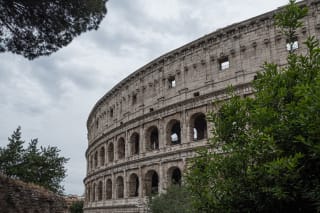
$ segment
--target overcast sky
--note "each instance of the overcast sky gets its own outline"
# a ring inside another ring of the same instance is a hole
[[[5,146],[9,137],[19,124],[22,128],[22,136],[28,142],[33,138],[38,138],[40,145],[49,145],[56,146],[62,150],[60,155],[71,158],[66,167],[68,176],[64,183],[67,194],[83,194],[84,190],[83,181],[86,171],[85,151],[87,147],[86,128],[86,121],[90,111],[97,101],[101,97],[118,82],[140,67],[163,54],[213,31],[226,26],[252,17],[274,9],[287,3],[288,0],[148,0],[111,0],[107,3],[108,13],[98,30],[82,34],[69,45],[51,56],[29,61],[20,56],[7,53],[0,55],[0,146]]]

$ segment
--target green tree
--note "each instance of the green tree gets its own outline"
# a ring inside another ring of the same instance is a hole
[[[215,126],[212,130],[214,136],[210,143],[210,149],[199,150],[199,157],[195,158],[187,176],[187,183],[193,197],[193,203],[199,212],[320,212],[320,86],[320,54],[319,41],[312,37],[305,42],[308,51],[307,55],[298,55],[291,51],[288,57],[287,67],[282,68],[274,64],[264,64],[264,72],[257,75],[257,79],[252,83],[255,91],[255,98],[242,98],[231,93],[231,99],[225,103],[215,102],[217,109],[215,113],[210,113],[208,119]],[[301,26],[300,18],[306,15],[307,9],[296,5],[294,1],[290,1],[289,5],[276,17],[276,23],[286,34],[289,40],[295,37],[296,28]]]
[[[178,184],[174,184],[167,189],[166,193],[163,193],[159,195],[153,197],[149,199],[148,206],[149,210],[153,213],[193,213],[195,212],[192,207],[191,204],[191,197],[189,192],[188,192],[186,187],[177,185]]]
[[[21,129],[19,126],[14,132],[10,138],[8,138],[9,144],[5,147],[0,147],[0,172],[10,177],[19,179],[23,181],[28,182],[34,183],[42,186],[54,192],[62,194],[63,190],[61,183],[66,176],[66,170],[64,166],[68,159],[64,157],[59,156],[60,150],[56,147],[50,147],[52,146],[45,147],[41,146],[38,149],[38,140],[33,138],[26,149],[23,147],[24,143],[21,139]]]
[[[107,13],[106,4],[107,0],[92,0],[88,1],[70,0],[61,1],[59,0],[0,0],[0,52],[10,52],[22,55],[29,59],[33,59],[39,56],[48,55],[69,44],[75,37],[88,30],[97,29],[100,23]]]
[[[83,213],[83,201],[75,201],[77,202],[73,202],[69,209],[70,211],[70,213]]]

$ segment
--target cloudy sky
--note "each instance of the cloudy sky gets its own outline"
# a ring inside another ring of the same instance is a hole
[[[29,61],[20,56],[7,53],[0,55],[0,146],[6,146],[8,137],[19,124],[22,128],[23,138],[28,142],[33,138],[38,138],[40,145],[50,145],[59,147],[62,151],[60,155],[71,158],[67,165],[68,175],[64,183],[67,194],[81,194],[85,191],[82,183],[86,170],[85,151],[87,147],[86,130],[86,120],[95,102],[101,97],[119,81],[140,67],[157,57],[167,52],[215,30],[277,8],[287,3],[288,0],[148,0],[111,0],[107,3],[108,13],[98,31],[94,31],[83,34],[77,38],[69,45],[51,56]]]

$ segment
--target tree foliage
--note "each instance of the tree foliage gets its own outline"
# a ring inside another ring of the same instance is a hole
[[[199,157],[195,158],[187,177],[188,187],[193,196],[193,203],[199,212],[320,212],[320,86],[320,54],[319,41],[313,37],[309,37],[305,43],[308,51],[306,55],[298,55],[292,52],[288,55],[287,67],[280,67],[275,64],[264,64],[264,72],[259,74],[253,84],[255,91],[255,98],[246,97],[242,98],[231,93],[231,99],[224,103],[215,102],[218,111],[209,114],[209,120],[214,126],[212,131],[214,136],[211,141],[209,150],[202,149],[199,153]],[[299,19],[306,15],[307,10],[296,5],[294,1],[291,1],[282,13],[276,16],[276,23],[290,38],[295,36],[296,28],[301,26]]]
[[[166,192],[156,196],[150,198],[148,205],[149,210],[153,213],[192,213],[196,212],[193,209],[191,205],[191,197],[189,192],[188,192],[186,187],[175,184],[169,187]]]
[[[77,202],[73,202],[70,207],[69,209],[70,213],[83,213],[83,203],[84,205],[83,201],[75,201]]]
[[[56,147],[50,147],[52,146],[45,147],[41,146],[38,149],[38,140],[33,138],[26,148],[23,148],[24,142],[21,138],[21,129],[19,126],[13,133],[11,137],[8,138],[9,142],[6,147],[0,147],[0,172],[10,177],[19,179],[26,182],[31,182],[42,186],[54,192],[59,193],[63,193],[63,186],[61,186],[61,183],[66,176],[66,170],[64,166],[68,159],[64,157],[59,156],[60,150]]]
[[[13,53],[20,54],[29,59],[33,59],[39,56],[48,55],[69,44],[75,37],[88,30],[97,29],[100,23],[106,14],[106,0],[92,0],[88,1],[70,0],[61,1],[59,0],[14,0],[10,1],[4,0],[0,0],[0,52],[4,52],[8,51]]]

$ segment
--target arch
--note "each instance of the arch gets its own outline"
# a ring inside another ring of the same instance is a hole
[[[140,153],[139,140],[140,138],[138,133],[135,132],[131,135],[130,140],[130,145],[131,155],[136,155]]]
[[[93,170],[94,168],[93,157],[91,154],[90,158],[89,162],[90,160],[90,170]]]
[[[134,173],[129,176],[129,197],[135,197],[139,196],[139,177]]]
[[[94,168],[97,168],[98,164],[98,152],[97,150],[94,154]]]
[[[98,185],[97,194],[98,201],[101,201],[102,199],[103,189],[103,185],[102,181],[99,181]]]
[[[118,159],[124,159],[125,157],[125,140],[121,137],[118,141],[117,145],[117,149]]]
[[[196,141],[204,139],[208,138],[207,137],[207,124],[206,117],[204,113],[197,113],[193,115],[192,114],[190,121],[190,136],[191,140]]]
[[[116,198],[124,198],[124,181],[122,176],[118,176],[120,177],[117,177],[116,182]]]
[[[156,171],[155,170],[151,170],[147,172],[145,178],[145,190],[146,196],[151,196],[157,194],[158,194],[159,190],[159,177]]]
[[[106,198],[107,200],[112,199],[112,180],[110,179],[109,178],[106,182]]]
[[[159,132],[157,127],[156,126],[152,126],[148,128],[146,132],[146,142],[147,142],[146,146],[148,150],[155,150],[159,149]]]
[[[110,143],[108,147],[108,162],[113,162],[114,160],[114,147],[113,143]]]
[[[174,119],[170,121],[169,122],[167,125],[167,144],[172,145],[180,144],[181,142],[181,128],[180,121],[178,120]]]
[[[96,185],[94,182],[92,190],[92,201],[95,201],[96,199]]]
[[[87,185],[87,195],[86,199],[89,203],[91,200],[91,189],[90,185]]]
[[[171,167],[168,171],[168,182],[171,184],[181,185],[182,178],[182,174],[180,169],[178,168],[180,167]]]
[[[100,152],[100,166],[104,166],[105,162],[105,148],[103,147],[101,147]]]

